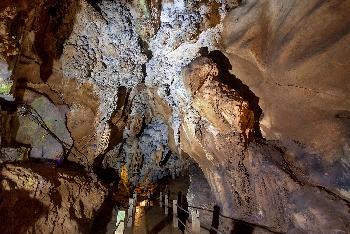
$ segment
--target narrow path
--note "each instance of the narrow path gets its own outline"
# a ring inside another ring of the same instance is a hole
[[[157,206],[137,206],[135,213],[135,218],[133,227],[126,229],[125,234],[157,234],[155,233],[163,234],[181,234],[180,230],[176,228],[173,228],[172,221],[172,216],[166,216],[161,208]]]

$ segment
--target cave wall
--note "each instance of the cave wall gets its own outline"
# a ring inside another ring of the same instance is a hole
[[[214,63],[210,53],[208,57],[200,57],[191,62],[185,69],[184,74],[185,83],[190,84],[194,81],[193,85],[187,85],[194,94],[194,100],[192,106],[199,112],[200,116],[197,121],[184,125],[181,140],[184,151],[188,152],[196,160],[203,171],[224,213],[232,217],[242,217],[247,221],[269,227],[272,231],[285,232],[301,232],[305,231],[320,232],[326,230],[333,232],[339,229],[344,231],[348,229],[348,200],[331,188],[313,183],[306,178],[286,156],[286,147],[280,142],[263,139],[259,130],[255,128],[254,122],[259,120],[259,110],[251,103],[252,99],[243,98],[249,90],[229,88],[229,85],[225,83],[225,77],[221,77],[220,65]],[[232,81],[238,78],[231,76]],[[321,207],[315,204],[323,204]],[[250,136],[247,132],[251,132]]]
[[[247,1],[245,5],[230,12],[225,20],[226,29],[223,34],[224,46],[232,66],[232,72],[251,88],[254,93],[259,97],[259,104],[264,113],[260,122],[260,126],[264,139],[281,141],[285,149],[285,158],[295,166],[295,172],[311,183],[328,188],[349,200],[348,162],[349,158],[350,126],[348,117],[350,104],[349,99],[349,46],[349,20],[347,16],[350,6],[349,1],[311,1],[300,3],[296,1],[281,2],[267,1]]]
[[[73,167],[60,168],[58,169],[50,165],[29,163],[21,163],[13,164],[7,163],[0,166],[1,185],[0,198],[1,196],[0,211],[0,229],[1,233],[89,233],[93,226],[94,219],[106,198],[108,189],[94,177],[83,171]]]
[[[350,1],[259,1],[255,0],[235,1],[123,1],[46,1],[38,0],[32,3],[25,1],[5,1],[0,4],[1,30],[1,79],[14,82],[12,93],[16,103],[30,105],[37,98],[46,100],[59,118],[67,143],[63,149],[50,151],[58,141],[49,144],[46,158],[62,158],[83,165],[90,170],[95,167],[111,168],[119,174],[125,171],[128,177],[122,181],[128,186],[151,183],[173,172],[177,174],[193,160],[200,166],[224,214],[264,226],[272,231],[295,233],[323,233],[346,232],[349,228],[349,148],[350,136],[349,109],[349,25]],[[34,146],[35,141],[20,141],[24,131],[16,131],[18,143]],[[55,132],[55,125],[47,124],[50,131]]]
[[[44,122],[44,126],[34,122],[30,116],[23,117],[19,107],[15,117],[28,121],[6,127],[11,129],[12,147],[18,144],[28,146],[30,158],[56,160],[59,165],[65,160],[84,165],[88,169],[115,170],[118,175],[125,168],[129,177],[127,184],[131,186],[150,183],[170,174],[177,174],[189,164],[179,156],[178,147],[175,142],[170,105],[162,99],[154,88],[143,84],[146,74],[147,56],[151,56],[139,35],[140,25],[146,22],[138,18],[134,8],[126,2],[106,1],[95,3],[88,1],[66,1],[61,4],[57,1],[38,1],[36,5],[23,2],[3,2],[3,14],[8,17],[4,23],[3,62],[12,74],[14,106],[25,107],[36,111],[35,100],[45,100],[48,107],[54,105],[58,108],[51,113],[38,113],[37,117],[52,120]],[[5,56],[11,48],[4,47],[12,42],[12,38],[17,40],[13,43],[13,57]],[[19,15],[23,18],[18,24],[13,25],[13,19]],[[57,133],[58,120],[64,135]],[[160,4],[155,4],[154,10],[160,10]],[[46,109],[44,104],[40,110]],[[159,15],[154,19],[159,21]],[[158,105],[164,106],[159,110]],[[10,148],[5,152],[11,152]]]

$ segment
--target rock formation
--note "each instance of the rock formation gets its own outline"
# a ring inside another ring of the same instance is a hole
[[[350,101],[350,67],[349,0],[333,0],[329,1],[265,0],[224,1],[218,0],[175,1],[57,0],[3,0],[0,4],[0,36],[1,186],[3,201],[0,206],[5,213],[11,204],[21,205],[21,198],[27,199],[39,213],[31,221],[24,219],[22,227],[13,227],[13,216],[9,216],[7,232],[31,233],[42,229],[44,217],[49,220],[48,230],[60,222],[57,233],[86,233],[105,198],[107,191],[100,183],[80,176],[85,173],[96,174],[98,180],[132,189],[154,185],[163,177],[180,175],[193,163],[200,168],[210,187],[212,194],[224,215],[255,224],[272,232],[303,233],[347,233],[350,229]],[[199,191],[195,176],[188,195],[194,203],[212,204],[213,199],[197,194],[201,201],[193,199]],[[73,178],[70,170],[54,168],[43,164],[48,163],[58,166],[79,165],[87,170]],[[37,184],[43,180],[45,185],[36,192],[25,184]],[[81,186],[80,196],[70,196]],[[84,202],[96,197],[95,204]],[[70,194],[63,194],[66,189]]]
[[[102,205],[107,195],[107,188],[84,172],[79,171],[75,168],[56,168],[49,165],[45,165],[26,163],[19,164],[3,164],[0,170],[1,184],[0,225],[0,229],[1,233],[88,233],[92,227],[94,219],[99,209]]]

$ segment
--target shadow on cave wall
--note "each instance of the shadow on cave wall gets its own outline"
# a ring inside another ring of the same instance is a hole
[[[98,12],[99,12],[100,15],[102,15],[102,11],[99,5],[98,4],[103,0],[87,0],[88,3]]]
[[[21,48],[24,46],[32,46],[30,45],[22,45],[25,40],[26,42],[27,34],[31,31],[35,31],[35,38],[33,48],[36,54],[40,59],[40,77],[43,82],[46,82],[52,73],[53,65],[53,61],[61,56],[63,52],[63,44],[68,39],[72,32],[77,12],[79,11],[80,7],[79,2],[74,0],[49,0],[40,2],[40,1],[33,2],[21,0],[15,1],[10,1],[6,0],[1,2],[0,8],[5,9],[10,6],[15,6],[16,14],[10,23],[9,28],[11,38],[16,38],[17,47],[20,51],[18,55],[12,55],[7,58],[7,61],[13,69],[15,74],[16,67],[21,61],[21,56],[26,57],[26,60],[36,60],[33,58],[27,57],[28,55],[21,54]],[[90,0],[89,2],[95,9],[98,1],[94,1]],[[23,77],[14,77],[15,82],[18,78],[23,80]],[[21,42],[19,39],[23,38]]]
[[[118,91],[117,106],[112,114],[112,118],[108,122],[111,131],[108,145],[103,154],[98,155],[94,160],[93,165],[93,170],[99,178],[104,182],[109,184],[114,183],[115,186],[117,186],[120,178],[117,170],[111,167],[103,167],[103,161],[105,158],[107,152],[113,149],[113,147],[119,144],[119,143],[124,144],[123,133],[127,117],[127,112],[129,111],[129,107],[128,103],[130,92],[131,90],[126,88],[125,86],[120,86],[122,87],[118,87]],[[122,149],[122,147],[119,148]]]
[[[113,215],[115,215],[113,211],[114,211],[114,207],[116,206],[116,203],[113,198],[113,192],[109,190],[109,194],[107,198],[105,199],[100,208],[95,216],[90,229],[89,233],[94,234],[103,234],[107,233],[107,227],[109,222],[112,218]]]
[[[50,0],[45,2],[38,17],[33,25],[38,29],[35,36],[34,47],[42,63],[40,67],[40,77],[45,83],[52,74],[53,63],[54,59],[58,59],[63,53],[63,45],[66,39],[68,39],[73,29],[76,13],[78,12],[79,4],[77,1],[71,0]]]
[[[39,218],[53,216],[56,211],[43,204],[39,199],[33,198],[36,194],[35,190],[28,191],[23,189],[15,189],[18,185],[9,179],[5,179],[11,189],[7,192],[1,183],[0,188],[0,233],[35,233],[35,224]],[[13,163],[13,165],[18,165],[29,170],[43,178],[51,184],[52,186],[49,193],[50,201],[55,208],[62,209],[62,202],[68,202],[63,200],[58,188],[62,184],[58,178],[58,172],[63,173],[68,177],[79,177],[88,178],[88,174],[83,167],[77,167],[77,165],[73,163],[67,163],[59,168],[54,164],[47,161],[47,163],[39,163],[32,161],[23,162]],[[77,217],[74,207],[67,208],[71,217],[66,217],[76,221],[79,229],[79,233],[88,233],[93,225],[94,218],[82,217]],[[110,208],[109,204],[105,205],[111,200],[105,199],[103,209]],[[80,200],[80,209],[84,211],[84,205]],[[38,198],[40,198],[40,193],[38,193]],[[0,169],[5,166],[3,164]]]
[[[18,107],[17,103],[12,101],[8,101],[2,98],[0,98],[0,108],[1,112],[0,117],[0,158],[2,160],[6,160],[6,157],[3,157],[3,148],[18,148],[23,147],[29,149],[27,153],[26,152],[27,157],[30,153],[30,145],[17,142],[16,139],[17,132],[19,128],[19,121],[17,112],[16,112]]]
[[[10,21],[8,26],[11,38],[16,38],[16,46],[19,50],[18,54],[10,56],[7,61],[13,71],[12,76],[14,83],[13,87],[11,91],[14,95],[17,102],[21,102],[23,98],[24,89],[28,88],[26,82],[33,78],[29,76],[17,76],[17,67],[30,63],[36,63],[40,64],[40,79],[45,83],[51,75],[53,67],[53,61],[60,58],[63,52],[63,44],[70,36],[72,32],[77,12],[80,8],[79,2],[74,0],[53,0],[32,2],[23,0],[11,1],[6,0],[1,2],[1,8],[6,10],[6,7],[15,7],[16,12],[13,20]],[[22,48],[28,48],[32,47],[35,55],[25,54],[22,52]],[[35,31],[35,38],[32,46],[30,43],[29,32]],[[40,62],[35,59],[36,56],[40,58]]]
[[[49,212],[48,207],[43,204],[42,202],[37,199],[31,197],[29,192],[25,190],[17,190],[5,191],[1,186],[0,201],[0,233],[26,233],[35,230],[34,226],[38,219]]]
[[[234,220],[232,229],[230,233],[231,234],[252,234],[254,230],[253,226],[249,225],[242,221],[235,221]]]

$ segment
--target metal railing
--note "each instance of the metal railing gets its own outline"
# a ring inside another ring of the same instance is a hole
[[[169,191],[163,195],[163,192],[160,192],[159,196],[154,200],[159,202],[159,207],[164,208],[164,214],[169,216],[169,209],[172,209],[172,214],[173,219],[172,223],[174,228],[180,228],[178,224],[181,224],[186,233],[190,233],[199,234],[202,228],[212,233],[220,234],[224,234],[225,232],[219,229],[220,222],[219,221],[220,217],[243,224],[252,228],[258,227],[266,230],[272,233],[281,233],[270,229],[270,228],[259,224],[251,223],[238,219],[226,216],[220,213],[213,210],[202,208],[203,207],[186,206],[192,210],[190,211],[178,204],[178,200],[172,200],[172,205],[169,205]],[[133,221],[133,216],[135,212],[137,198],[137,194],[134,192],[133,198],[129,198],[129,208],[127,214],[127,227],[132,227]],[[210,225],[204,223],[200,221],[199,210],[202,210],[213,214],[212,219],[212,224]],[[149,193],[147,197],[148,205],[151,200],[151,196]],[[187,217],[183,219],[182,218],[186,212]],[[115,234],[119,234],[124,232],[115,232]],[[183,213],[180,213],[181,217],[179,217],[179,211]],[[122,220],[123,225],[125,220]],[[216,219],[216,221],[213,220]]]
[[[178,224],[181,223],[186,231],[189,233],[192,233],[199,234],[201,229],[202,228],[208,231],[214,231],[218,234],[222,234],[224,233],[211,225],[208,225],[201,222],[199,218],[199,212],[197,208],[198,207],[188,206],[188,207],[193,209],[193,211],[191,212],[183,207],[179,205],[177,200],[173,200],[173,205],[171,206],[168,205],[168,199],[169,199],[167,194],[165,194],[164,199],[164,203],[163,200],[162,192],[160,192],[159,201],[160,207],[165,207],[164,212],[167,216],[168,212],[168,209],[171,208],[173,209],[173,227],[178,228]],[[188,214],[188,218],[184,219],[186,220],[181,220],[178,215],[177,209],[178,209],[183,212]],[[191,230],[186,223],[187,219],[191,225]]]
[[[211,225],[203,223],[199,219],[199,209],[213,214],[212,219],[213,224],[215,218],[219,219],[220,217],[225,219],[229,219],[231,221],[238,222],[246,226],[253,228],[260,228],[272,233],[281,234],[281,232],[277,232],[266,226],[254,223],[252,223],[235,218],[230,217],[223,214],[219,212],[216,218],[214,215],[215,211],[201,207],[192,206],[188,206],[188,208],[192,208],[193,212],[187,210],[179,205],[178,206],[177,200],[173,200],[173,210],[175,209],[174,207],[178,208],[183,212],[187,213],[189,216],[188,218],[189,222],[192,226],[192,230],[187,230],[191,233],[200,233],[200,228],[203,228],[211,233],[224,234],[225,232],[219,229],[219,224],[214,227],[211,223]],[[173,224],[175,228],[178,225],[174,222],[179,221],[183,226],[188,227],[177,216],[177,212],[173,212]],[[160,192],[159,201],[161,207],[167,203],[166,201],[162,202],[162,192]],[[165,199],[168,198],[169,191],[164,197]],[[165,210],[168,208],[171,208],[171,206],[167,206]],[[198,222],[194,226],[193,222]],[[166,215],[169,212],[164,211]],[[175,216],[177,220],[175,221]],[[219,222],[219,220],[216,221]]]

